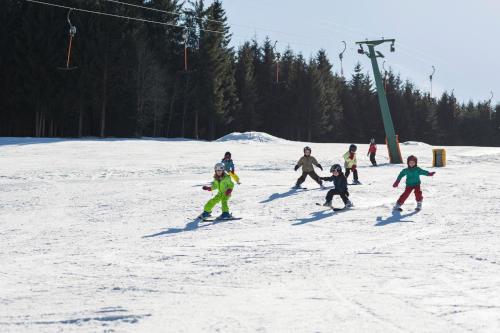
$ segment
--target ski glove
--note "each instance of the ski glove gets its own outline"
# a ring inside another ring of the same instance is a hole
[[[430,173],[427,175],[432,176],[436,173],[434,172],[428,172]]]
[[[396,180],[393,185],[394,188],[397,188],[399,184],[399,182],[400,181]]]
[[[299,167],[299,165],[296,165],[294,168],[295,171],[297,171]]]
[[[358,166],[354,165],[350,168],[354,171],[355,169],[356,171],[356,167]]]
[[[211,187],[209,186],[203,186],[202,189],[206,191],[212,191]]]
[[[323,170],[323,169],[321,165],[318,165],[318,167],[322,172]]]
[[[226,196],[230,196],[232,192],[232,188],[231,190],[230,188],[226,190],[225,193]]]

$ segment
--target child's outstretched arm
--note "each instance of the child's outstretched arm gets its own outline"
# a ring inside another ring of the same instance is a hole
[[[426,170],[419,168],[418,169],[419,175],[432,176],[434,176],[435,172],[430,172]]]
[[[303,157],[301,157],[295,166],[294,169],[296,172],[303,164]]]
[[[393,185],[394,188],[398,187],[399,184],[401,180],[405,175],[406,177],[407,169],[403,169],[398,176],[396,180]]]
[[[317,167],[323,171],[323,169],[321,165],[317,162],[316,158],[313,157],[312,159],[312,163]]]

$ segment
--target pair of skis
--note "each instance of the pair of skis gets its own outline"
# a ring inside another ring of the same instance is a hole
[[[336,208],[332,206],[325,206],[322,204],[317,202],[316,205],[318,206],[327,207],[331,209],[335,212],[339,211],[343,211],[348,209],[350,209],[345,207],[343,208]]]
[[[403,210],[400,206],[399,208],[393,208],[393,211],[402,212],[403,212]],[[419,212],[423,209],[422,208],[416,207],[414,210],[414,211]]]
[[[204,222],[214,222],[229,221],[240,220],[243,218],[239,217],[235,217],[233,216],[226,218],[213,217],[211,216],[203,218],[202,216],[199,216],[196,218]]]

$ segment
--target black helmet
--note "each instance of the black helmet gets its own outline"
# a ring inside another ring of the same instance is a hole
[[[332,172],[336,171],[340,173],[342,172],[342,168],[339,164],[335,164],[331,166],[330,171],[330,172],[334,173]]]
[[[415,166],[417,166],[417,164],[418,160],[416,156],[412,155],[408,156],[407,160],[407,164],[409,167],[409,162],[413,160],[415,162]]]
[[[351,144],[349,148],[349,151],[356,152],[357,150],[357,146],[353,144]]]
[[[226,157],[231,157],[231,153],[228,151],[223,155]]]
[[[311,154],[312,150],[309,146],[307,146],[303,148],[304,153],[306,150],[308,150]]]

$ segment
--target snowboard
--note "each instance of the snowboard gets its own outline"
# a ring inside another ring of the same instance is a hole
[[[323,207],[332,209],[334,211],[341,211],[349,209],[350,208],[338,208],[326,206],[322,206],[324,205],[320,203],[316,203],[317,206],[321,206]]]

